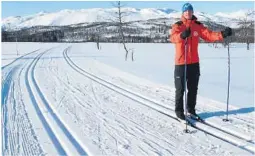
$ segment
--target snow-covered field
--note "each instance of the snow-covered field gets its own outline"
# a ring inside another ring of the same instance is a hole
[[[129,44],[128,48],[133,48],[135,61],[124,61],[124,52],[121,44],[100,44],[102,50],[97,50],[95,43],[72,44],[64,43],[18,43],[18,50],[21,55],[17,59],[15,43],[2,43],[2,102],[1,117],[2,144],[1,151],[5,155],[128,155],[251,155],[255,153],[254,116],[254,44],[248,52],[243,44],[232,44],[230,49],[231,55],[231,77],[229,118],[231,122],[223,122],[226,108],[227,78],[227,48],[214,48],[205,44],[199,45],[201,74],[197,107],[198,114],[206,120],[207,124],[195,123],[197,128],[188,127],[192,134],[183,133],[183,125],[176,121],[174,113],[174,89],[173,85],[174,53],[174,46],[170,44]]]

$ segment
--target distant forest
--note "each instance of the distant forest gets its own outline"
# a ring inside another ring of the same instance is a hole
[[[2,42],[65,42],[120,42],[120,39],[118,29],[118,25],[115,23],[100,22],[96,23],[91,23],[84,26],[80,25],[72,26],[38,26],[24,29],[16,31],[6,31],[2,29]],[[149,28],[135,27],[127,23],[123,29],[124,34],[126,43],[169,43],[169,31],[170,27],[165,24],[155,24]],[[232,38],[231,37],[231,42],[246,43],[254,43],[254,27],[253,26],[246,28],[241,28],[233,29],[234,34]],[[225,28],[221,25],[209,23],[204,23],[212,30],[219,31]]]

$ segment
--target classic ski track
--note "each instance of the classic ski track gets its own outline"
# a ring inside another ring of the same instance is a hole
[[[76,71],[82,75],[83,75],[104,86],[125,96],[131,99],[149,107],[172,118],[176,120],[178,120],[177,119],[173,113],[173,109],[162,105],[158,102],[143,96],[136,93],[133,93],[130,91],[121,87],[111,83],[96,76],[84,70],[75,64],[70,58],[67,53],[70,50],[71,46],[70,46],[65,50],[63,51],[63,55],[68,64]],[[235,138],[235,141],[228,139],[225,138],[212,133],[207,130],[202,129],[195,124],[195,125],[192,126],[197,129],[215,137],[221,140],[236,146],[244,150],[248,151],[252,153],[255,153],[254,145],[251,142],[245,138],[243,138],[232,133],[228,131],[217,128],[214,126],[210,124],[202,124],[214,129],[226,134],[226,135],[230,135]],[[248,144],[252,144],[248,148],[243,146],[238,145],[243,142],[239,139],[244,139],[247,143]],[[158,106],[162,108],[154,108]],[[151,104],[155,105],[153,106],[149,105]],[[133,97],[131,96],[135,96],[135,98]],[[149,104],[145,104],[149,102]],[[126,95],[129,94],[131,95]]]
[[[87,149],[86,148],[81,142],[78,138],[70,129],[66,124],[60,117],[58,113],[52,105],[47,101],[45,97],[41,91],[37,82],[35,79],[35,72],[34,74],[35,68],[37,63],[43,55],[47,52],[51,50],[52,49],[45,51],[38,55],[33,61],[30,65],[26,72],[26,84],[33,104],[39,117],[52,141],[58,151],[60,155],[71,155],[75,154],[69,150],[69,148],[73,148],[77,152],[76,154],[83,155],[87,155],[87,152],[83,149]],[[47,112],[46,114],[42,107],[43,107],[47,108]],[[54,125],[56,125],[59,127],[54,127]],[[29,72],[30,68],[32,70]],[[61,133],[62,135],[58,134]],[[30,80],[29,78],[30,75]]]
[[[169,102],[174,105],[174,100],[172,100],[175,97],[168,94],[171,92],[170,90],[165,88],[159,87],[158,90],[164,90],[164,93],[169,93],[166,95],[168,95],[167,98],[163,95],[160,94],[156,92],[150,92],[150,90],[148,87],[144,86],[137,86],[136,84],[123,80],[119,78],[114,77],[110,77],[112,78],[111,83],[113,83],[116,81],[123,83],[123,85],[119,85],[123,88],[126,88],[123,86],[132,86],[128,89],[131,90],[146,90],[146,91],[154,94],[153,97],[147,96],[148,95],[143,95],[144,97],[148,97],[149,99],[153,99],[154,96],[158,98],[154,101],[161,99],[166,99],[163,101],[167,101],[168,104]],[[238,120],[241,122],[245,123],[249,129],[255,129],[254,125],[253,118],[247,117],[245,115],[244,119],[238,118],[240,117],[235,117],[232,119],[237,120]],[[213,108],[218,109],[214,111],[223,111],[218,107],[213,105],[209,105],[206,107]],[[213,127],[221,128],[221,125],[214,125],[216,124],[208,121],[206,121],[210,124],[215,126]],[[159,102],[157,103],[161,103],[162,106],[167,106],[166,102]],[[244,136],[246,135],[244,134],[243,138],[247,140],[253,140],[248,137]],[[197,110],[201,112],[205,112],[198,108]],[[241,127],[237,127],[239,126],[234,125],[237,129]],[[247,130],[242,127],[242,128],[245,132]],[[175,109],[171,108],[169,108],[173,110]],[[198,102],[198,104],[202,104],[200,103]],[[230,109],[234,109],[236,108],[232,108]],[[173,98],[172,99],[168,99],[171,98]],[[235,131],[232,132],[235,133]],[[221,120],[220,118],[219,120]],[[247,118],[247,122],[246,120]]]
[[[41,49],[36,49],[38,50],[35,50],[26,54],[23,55],[15,59],[10,63],[6,65],[5,65],[2,67],[1,68],[2,70],[11,65],[22,58],[26,56],[36,52],[40,50]]]
[[[137,140],[141,140],[142,143],[145,143],[145,139],[146,140],[152,144],[156,145],[156,146],[161,148],[161,149],[166,151],[172,155],[173,155],[171,151],[162,146],[157,143],[156,143],[147,136],[149,136],[153,138],[160,139],[160,141],[167,143],[172,150],[175,150],[171,147],[174,147],[168,140],[163,137],[162,136],[160,133],[154,134],[150,130],[146,130],[133,120],[126,117],[116,112],[109,108],[108,108],[112,113],[117,115],[119,119],[120,118],[125,119],[128,124],[126,125],[132,125],[132,127],[128,127],[119,120],[116,119],[112,121],[110,125],[107,124],[105,125],[108,130],[106,133],[113,138],[119,141],[116,141],[116,145],[118,148],[118,142],[121,142],[121,140],[116,139],[113,135],[108,132],[116,131],[115,132],[117,133],[113,133],[119,138],[123,138],[122,137],[119,133],[118,135],[118,129],[114,128],[117,127],[119,127],[124,131],[130,135],[134,136]],[[95,93],[93,85],[93,79],[91,83],[92,90],[95,100],[95,102],[97,102],[99,106],[98,109],[100,109],[100,107],[101,99],[99,99],[97,94]],[[171,137],[176,139],[174,135]],[[157,137],[160,136],[161,136],[161,138]],[[177,126],[179,127],[179,123]],[[154,150],[158,151],[157,149]]]
[[[132,133],[137,132],[145,137],[144,133],[145,133],[151,136],[151,137],[158,138],[157,136],[148,130],[145,131],[145,130],[139,127],[135,126],[133,127],[136,129],[131,128],[125,129],[126,128],[121,128],[129,134],[131,135],[135,135]],[[118,121],[111,120],[115,122],[111,123],[115,125],[115,126],[110,125],[106,124],[103,124],[107,127],[104,127],[110,131],[114,130],[114,131],[118,132],[118,130],[114,127],[117,126],[118,127],[121,123]],[[94,96],[94,99],[91,95],[87,95],[91,98],[95,100],[94,101],[97,103],[100,103],[100,99],[99,101],[93,89],[93,85],[92,87],[92,92]],[[67,88],[69,88],[72,92],[76,90],[79,92],[81,92],[80,90],[72,86],[68,85],[64,82],[61,82],[65,84]],[[127,120],[130,124],[137,125],[139,126],[135,121],[128,119],[120,114],[118,114],[119,116]],[[166,143],[170,146],[173,146],[170,142],[162,137],[161,141]],[[152,140],[148,140],[153,144],[155,144],[160,147],[160,145],[159,145]],[[180,128],[183,128],[183,126],[179,124],[175,124]],[[170,153],[172,152],[167,149],[163,148],[162,148]],[[176,119],[175,123],[179,123],[180,122]],[[139,137],[136,135],[140,140],[144,140],[140,138],[142,138],[143,137]],[[122,137],[116,133],[117,137],[118,135],[120,139]],[[111,134],[107,134],[110,136],[113,138],[114,138]],[[177,138],[173,135],[172,137],[176,139]],[[101,110],[101,108],[97,106],[99,109],[97,110]],[[96,117],[99,119],[96,114],[95,113],[95,117]],[[77,103],[83,106],[80,102]],[[153,109],[153,110],[158,112],[158,110]],[[156,134],[161,136],[161,134],[158,133]],[[124,96],[126,97],[130,99],[130,98],[125,95]],[[61,81],[61,79],[59,78],[57,79]],[[89,78],[87,78],[93,81],[95,81]],[[113,112],[110,108],[109,110]],[[81,101],[79,100],[77,99],[77,101]],[[164,114],[168,116],[170,115]],[[112,91],[116,92],[115,90]],[[122,95],[124,94],[119,93]],[[131,100],[135,100],[133,99],[131,99]],[[138,101],[137,101],[137,102],[141,103]],[[147,104],[146,107],[148,107]],[[192,132],[194,132],[193,129]],[[106,133],[108,133],[107,130]],[[67,63],[69,64],[68,61]],[[104,84],[103,86],[105,87]],[[108,86],[107,88],[109,89]],[[162,113],[161,111],[160,113]],[[99,116],[101,116],[100,114]],[[145,141],[141,141],[143,142]],[[131,130],[133,131],[130,131]],[[140,133],[141,132],[143,133]]]
[[[16,91],[13,89],[15,84],[19,86],[19,92],[21,91],[20,84],[21,73],[22,73],[29,61],[25,61],[24,63],[22,62],[14,66],[9,70],[5,80],[3,80],[2,85],[3,86],[2,90],[4,90],[4,87],[9,87],[7,91],[9,93],[4,93],[2,100],[3,109],[2,111],[4,118],[2,134],[2,143],[3,141],[2,147],[3,156],[7,152],[12,155],[19,155],[22,149],[25,155],[33,154],[34,155],[43,154],[43,151],[38,141],[34,131],[33,127],[25,109],[25,105],[22,99],[22,95],[16,94],[20,97],[16,100],[15,98]],[[16,69],[19,72],[18,77],[18,81],[13,81],[11,73],[15,73]],[[33,53],[37,52],[39,50],[36,50],[20,57],[9,64],[6,67],[10,65],[24,57]],[[7,109],[6,100],[10,100],[14,102],[11,108]],[[19,100],[20,104],[18,106],[15,101]],[[13,120],[13,123],[9,123],[9,120]],[[38,150],[33,150],[38,147]],[[9,109],[12,111],[9,113]],[[7,115],[9,118],[7,121]],[[16,130],[15,127],[17,132],[12,132]],[[8,146],[8,141],[10,143]],[[21,140],[20,142],[20,138],[22,138]]]
[[[249,117],[244,117],[245,119],[242,119],[238,117],[234,117],[234,120],[239,120],[239,121],[244,123],[251,129],[255,129],[254,124],[255,123],[251,121],[254,120]],[[116,80],[117,80],[121,81],[123,84],[127,85],[131,85],[133,87],[129,89],[132,89],[133,88],[137,90],[137,88],[139,88],[138,91],[139,89],[141,90],[145,90],[149,91],[149,89],[147,88],[140,87],[132,83],[128,83],[120,79],[113,78]],[[253,142],[251,141],[253,140],[248,137],[235,135],[238,137],[245,139],[250,142]],[[208,122],[207,123],[214,127],[218,129],[222,126],[218,125],[217,126],[211,122],[206,121]],[[207,106],[211,108],[216,108],[218,112],[222,110],[216,106],[211,105]],[[157,97],[161,96],[160,97],[162,97],[158,99],[166,99],[165,96],[162,96],[161,95],[157,93]],[[174,100],[170,100],[168,99],[169,103],[170,101],[173,105],[174,104]],[[162,104],[160,105],[164,106],[166,105],[162,102],[161,102]],[[171,97],[174,98],[174,96],[168,96],[168,98]],[[233,132],[229,132],[234,134],[235,132],[234,130]],[[229,131],[227,130],[223,130],[227,132]],[[169,92],[171,91],[164,89]],[[241,128],[236,126],[235,126],[237,128]],[[145,95],[144,95],[145,97],[147,96]],[[172,108],[171,108],[172,110],[174,109]],[[199,108],[198,111],[200,110],[201,111]],[[246,118],[248,120],[245,120]],[[151,96],[150,98],[152,98]],[[245,129],[244,130],[245,132]]]
[[[159,133],[154,134],[148,130],[145,131],[143,128],[136,126],[140,126],[135,121],[127,118],[118,113],[119,117],[124,118],[122,119],[128,120],[126,121],[130,123],[128,124],[137,125],[133,127],[136,129],[130,128],[121,128],[129,134],[131,135],[135,135],[132,133],[136,132],[143,136],[144,137],[139,137],[136,135],[139,138],[137,139],[143,140],[140,138],[144,138],[147,136],[144,134],[147,134],[151,136],[151,137],[158,138],[157,134],[158,135],[162,136],[161,141],[166,143],[170,145],[170,146],[174,146],[166,139],[164,139],[164,137]],[[108,131],[116,131],[115,135],[119,136],[120,139],[121,137],[117,132],[119,131],[114,127],[117,126],[118,126],[123,123],[121,123],[116,120],[117,121],[114,122],[114,126],[110,125],[106,124],[104,128],[108,129]],[[74,87],[65,83],[65,82],[60,79],[62,78],[57,77],[58,81],[61,81],[71,92],[71,94],[75,94],[76,91],[82,93],[80,89]],[[93,85],[92,88],[92,92],[94,96],[94,101],[100,105],[100,101],[97,97],[93,89]],[[75,99],[79,102],[76,104],[82,105],[80,106],[84,107],[82,104],[80,99]],[[151,140],[148,141],[150,141],[154,144],[155,144],[160,147],[161,147],[161,146],[157,144]],[[97,107],[97,110],[102,110],[99,106],[95,106]],[[178,127],[182,128],[184,127],[178,124],[177,125]],[[162,147],[164,149],[170,153],[172,152]],[[99,119],[101,119],[97,117],[97,114],[95,114],[95,117]],[[110,136],[113,138],[114,138],[111,134],[107,134]],[[93,97],[89,95],[88,96],[93,99]],[[110,108],[109,110],[113,112]],[[171,137],[175,138],[175,136],[173,136]],[[177,120],[176,123],[179,123]],[[143,133],[139,133],[139,131],[141,132]],[[56,73],[55,76],[57,76]],[[116,123],[115,122],[118,122],[119,123]],[[125,127],[127,126],[125,125],[124,125]],[[131,132],[129,131],[132,130]],[[53,72],[52,74],[54,74]],[[100,114],[99,116],[101,116]],[[113,121],[115,120],[111,120]],[[108,133],[107,131],[106,133]]]
[[[142,97],[146,97],[150,99],[156,99],[153,101],[157,101],[163,106],[169,107],[169,103],[170,103],[174,105],[174,95],[172,91],[168,88],[166,88],[162,86],[157,86],[157,90],[159,90],[159,93],[157,92],[150,92],[152,91],[148,88],[151,88],[144,85],[140,86],[139,86],[129,81],[124,80],[118,77],[110,76],[110,82],[114,84],[117,80],[117,84],[123,88],[127,88],[124,86],[128,86],[128,90],[132,90],[134,92],[146,90],[147,93],[142,95],[144,96]],[[237,116],[231,116],[232,119],[236,121],[237,125],[234,124],[236,123],[230,124],[236,128],[234,129],[243,129],[245,133],[240,136],[247,140],[253,140],[254,137],[251,138],[247,135],[250,133],[246,130],[249,129],[251,133],[252,132],[253,132],[255,128],[254,125],[254,115],[252,115],[247,116],[242,116],[242,119]],[[216,122],[210,122],[210,120],[207,120],[207,122],[221,129],[221,128],[227,131],[230,130],[220,125],[214,123],[222,122],[222,119],[218,118],[214,118],[218,121]],[[206,108],[212,108],[214,111],[219,112],[219,111],[223,113],[222,108],[218,107],[219,104],[215,105],[207,105]],[[198,105],[204,105],[205,102],[213,103],[213,101],[204,99],[207,101],[203,102],[199,102],[198,100]],[[198,112],[205,112],[204,108],[197,108]],[[100,68],[98,68],[100,72],[99,72],[101,76],[101,73],[108,76],[104,71],[100,71]],[[243,127],[242,125],[240,126],[238,121],[245,124],[247,126]],[[239,109],[232,106],[231,106],[230,110],[235,110]],[[232,133],[235,134],[237,130],[232,130],[231,134]],[[163,92],[161,96],[160,92]],[[173,110],[175,109],[173,108],[169,108]],[[104,64],[100,64],[98,65],[102,65]],[[201,98],[203,97],[199,97],[197,98]],[[221,117],[223,117],[226,115],[224,114],[225,115]],[[236,134],[239,135],[241,134]]]
[[[22,139],[24,141],[25,140],[26,144],[22,147],[25,147],[24,151],[29,151],[25,149],[29,149],[33,147],[34,146],[35,146],[33,141],[32,144],[28,138],[28,134],[29,135],[28,133],[22,133],[22,137],[25,139]],[[22,108],[24,109],[25,115],[26,120],[28,120],[29,127],[32,127],[32,125],[27,113],[25,109],[25,105],[21,94],[21,100]],[[31,132],[30,133],[32,133],[33,137],[37,142],[36,142],[39,149],[39,153],[41,154],[43,153],[43,151],[39,143],[38,144],[38,140],[36,135],[33,128],[32,130],[31,128]],[[21,74],[25,68],[25,65],[21,70],[18,77],[18,83],[20,91],[21,93],[22,89],[21,91],[21,86],[20,81],[21,83],[20,77],[21,79]],[[31,150],[30,154],[31,152],[33,155],[37,155],[38,153],[34,153],[34,150]],[[24,127],[24,123],[23,125],[22,123],[20,127],[23,129],[26,129],[26,127]],[[21,122],[18,122],[19,124],[24,122],[24,119],[20,119],[22,120],[18,120]],[[29,152],[24,154],[29,155]]]
[[[146,134],[150,135],[151,137],[158,138],[158,135],[162,136],[161,141],[166,143],[170,145],[170,146],[174,146],[172,144],[159,133],[154,134],[148,130],[146,131],[142,128],[136,126],[140,126],[135,121],[127,118],[118,113],[117,115],[122,118],[123,118],[129,122],[129,124],[136,125],[135,128],[136,129],[124,128],[122,129],[131,135],[135,135],[133,133],[137,131],[139,134],[143,136],[144,137],[139,137],[136,135],[139,138],[137,139],[143,140],[140,138],[145,138]],[[83,94],[81,93],[83,93],[80,89],[75,87],[71,85],[66,84],[56,73],[52,72],[52,74],[56,76],[58,80],[59,81],[67,87],[71,94],[76,94],[76,92]],[[94,100],[97,105],[94,105],[98,108],[95,110],[101,110],[101,112],[103,111],[101,107],[99,106],[101,102],[100,101],[97,97],[95,93],[93,88],[93,84],[91,82],[92,92],[94,96],[92,96],[88,94],[89,97]],[[117,132],[119,131],[114,128],[116,126],[119,126],[120,122],[116,120],[117,121],[112,120],[115,126],[111,126],[111,125],[106,124],[104,128],[109,129],[107,130],[111,131],[113,130]],[[77,102],[77,104],[81,105],[83,107],[82,103],[80,99],[76,98]],[[171,151],[162,147],[162,149],[164,149],[170,153],[171,153]],[[99,116],[95,113],[94,112],[95,117],[99,119],[101,119],[96,116]],[[182,128],[184,127],[178,124],[177,125],[178,127]],[[118,138],[121,138],[121,136],[116,133],[114,134],[120,137]],[[110,136],[113,138],[114,138],[111,134],[107,134]],[[155,144],[157,144],[156,143],[151,140],[148,141],[150,141]],[[161,147],[158,143],[157,146]],[[113,110],[109,109],[109,110],[113,112]],[[174,138],[175,138],[175,136],[171,136]],[[177,120],[176,123],[179,123]],[[102,115],[98,115],[101,116],[102,119]],[[139,131],[141,132],[143,133],[139,133]],[[125,127],[127,126],[125,125],[124,125]],[[129,131],[132,130],[131,132]],[[108,133],[107,131],[106,133]],[[137,134],[136,132],[135,134]],[[118,123],[115,123],[116,122]],[[100,144],[100,141],[99,142]]]
[[[244,117],[245,119],[240,118],[238,117],[234,117],[234,120],[239,120],[241,122],[245,123],[249,128],[254,129],[255,129],[254,123],[253,121],[254,119],[250,117]],[[145,90],[149,91],[149,89],[140,87],[135,85],[136,84],[131,83],[127,83],[124,81],[120,80],[118,81],[122,81],[125,85],[131,85],[135,90],[136,88],[136,87],[144,90],[147,89]],[[214,108],[218,109],[215,111],[222,111],[219,107],[212,105],[211,105],[206,106],[210,108]],[[159,100],[160,99],[165,99],[165,96],[161,96],[161,95],[157,93],[157,97],[160,96]],[[170,102],[174,104],[174,100],[170,100],[172,99],[168,100]],[[174,96],[168,96],[168,98],[174,98]],[[199,109],[197,110],[201,112],[204,112]],[[248,137],[244,137],[244,139],[251,140],[246,138]],[[214,124],[214,127],[221,127],[219,126],[215,126]],[[209,123],[212,125],[213,125],[213,123]],[[163,103],[162,101],[162,105],[164,105]],[[169,90],[166,91],[170,92]],[[224,114],[223,118],[225,116]],[[233,107],[232,109],[234,109]]]
[[[29,71],[39,57],[43,55],[46,51],[43,54],[43,52],[37,55],[34,59],[30,64],[28,68],[26,69],[25,78],[26,87],[30,96],[30,99],[32,103],[38,117],[42,123],[42,124],[48,135],[55,147],[57,151],[60,155],[66,155],[66,153],[61,144],[60,143],[59,139],[56,136],[54,132],[48,122],[48,121],[45,116],[42,109],[41,108],[38,103],[34,94],[32,90],[31,82],[29,82],[29,78],[28,78],[32,72],[29,73]]]
[[[8,140],[9,134],[7,133],[8,131],[7,125],[9,125],[8,120],[7,121],[9,112],[5,110],[8,110],[7,105],[6,105],[10,92],[12,82],[11,79],[15,68],[12,68],[9,72],[6,77],[2,82],[2,97],[1,102],[2,108],[1,113],[2,119],[1,124],[3,124],[2,132],[1,137],[2,135],[2,153],[0,154],[4,154],[5,152],[8,148]]]

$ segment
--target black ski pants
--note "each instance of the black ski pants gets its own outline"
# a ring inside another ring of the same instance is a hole
[[[195,63],[193,64],[188,64],[187,66],[186,81],[188,93],[187,94],[187,111],[190,112],[195,112],[196,101],[197,97],[198,83],[199,82],[200,70],[199,63]],[[183,113],[184,111],[184,104],[183,100],[184,94],[184,88],[185,78],[184,80],[185,65],[175,65],[174,77],[175,79],[175,90],[176,88],[175,95],[175,112],[178,113]]]

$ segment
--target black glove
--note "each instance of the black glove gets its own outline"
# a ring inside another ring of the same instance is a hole
[[[191,32],[190,28],[187,28],[186,30],[181,33],[180,37],[183,39],[185,39],[190,36]]]
[[[229,27],[227,27],[227,29],[226,27],[224,31],[221,31],[223,38],[225,38],[232,35],[232,29]]]

